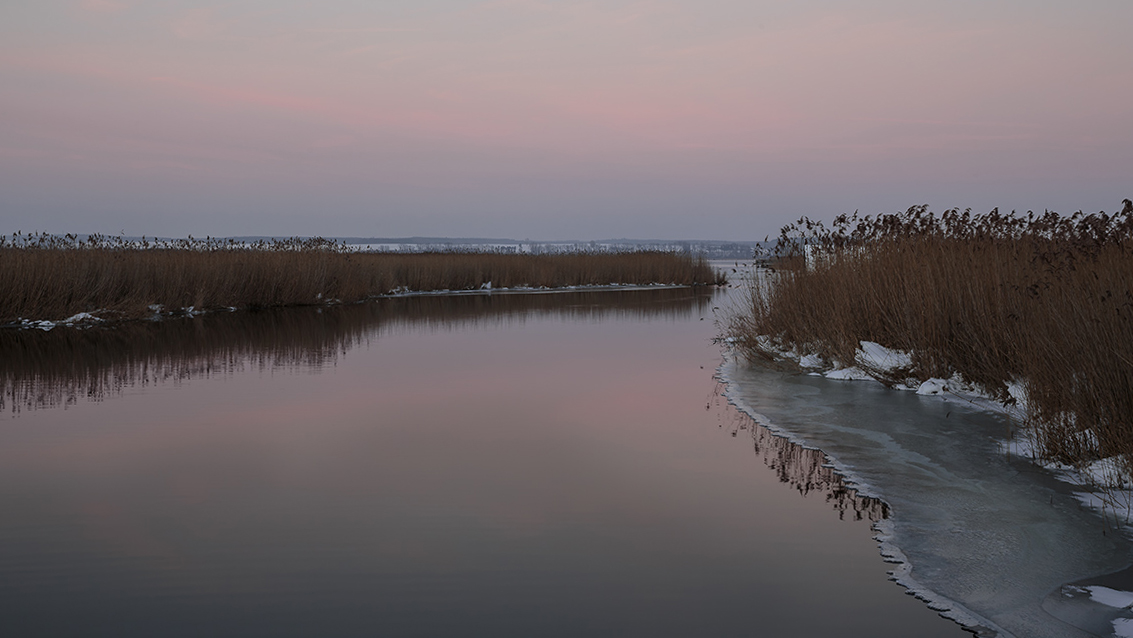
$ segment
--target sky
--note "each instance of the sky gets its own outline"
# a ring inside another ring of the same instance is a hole
[[[825,220],[844,212],[893,212],[911,207],[1113,212],[1133,193],[1133,6],[1129,0],[768,1],[760,0],[315,0],[0,0],[0,233],[39,231],[163,236],[298,235],[389,237],[424,235],[554,240],[624,238],[759,240],[802,215]]]

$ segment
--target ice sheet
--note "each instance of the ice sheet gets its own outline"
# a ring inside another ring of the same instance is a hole
[[[896,564],[892,577],[935,609],[984,635],[1072,637],[1109,634],[1113,617],[1097,618],[1088,595],[1059,602],[1058,617],[1044,609],[1043,601],[1063,584],[1126,568],[1131,554],[1131,543],[1076,500],[1069,485],[1018,457],[1005,454],[1000,443],[1013,428],[1004,414],[983,410],[950,394],[925,396],[888,389],[877,383],[847,383],[817,376],[790,374],[730,360],[720,370],[728,382],[728,399],[760,422],[831,455],[836,466],[867,494],[886,500],[894,517],[877,529],[884,556]],[[1106,625],[1105,632],[1094,629],[1091,618]]]

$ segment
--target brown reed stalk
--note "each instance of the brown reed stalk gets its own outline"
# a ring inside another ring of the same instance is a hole
[[[1009,403],[1007,383],[1022,382],[1029,396],[1026,426],[1044,457],[1081,467],[1098,459],[1115,457],[1123,464],[1126,481],[1133,475],[1133,202],[1126,200],[1122,213],[1020,215],[949,210],[939,216],[920,206],[894,215],[838,217],[830,228],[806,218],[783,229],[776,251],[781,265],[766,284],[753,286],[745,310],[733,318],[728,329],[749,357],[772,355],[755,337],[763,335],[779,345],[817,353],[831,361],[851,363],[861,340],[914,352],[913,376],[921,380],[958,374]]]
[[[14,235],[0,240],[0,324],[19,319],[62,319],[84,311],[129,318],[152,314],[151,305],[171,311],[192,307],[201,310],[229,307],[264,307],[323,303],[329,300],[352,302],[400,291],[476,290],[489,283],[493,288],[590,286],[616,284],[716,284],[720,276],[701,257],[655,251],[537,255],[463,252],[410,254],[354,252],[325,240],[289,240],[251,244],[207,239],[152,243],[94,236],[83,240],[73,237]]]

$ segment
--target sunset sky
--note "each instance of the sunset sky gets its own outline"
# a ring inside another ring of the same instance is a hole
[[[840,212],[891,212],[924,202],[935,208],[1114,211],[1133,189],[1133,3],[1128,0],[868,1],[661,0],[582,2],[555,0],[251,0],[220,3],[170,0],[9,0],[0,4],[0,230],[162,235],[477,236],[543,239],[652,238],[760,239],[800,215],[829,219]]]

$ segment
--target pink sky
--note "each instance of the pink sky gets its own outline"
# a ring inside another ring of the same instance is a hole
[[[268,234],[493,236],[538,239],[632,237],[759,239],[800,214],[824,219],[845,211],[889,212],[920,203],[946,207],[1111,211],[1133,193],[1133,62],[1133,3],[1123,0],[1089,2],[761,2],[752,0],[650,1],[248,1],[215,3],[145,0],[41,0],[0,5],[0,230],[180,235]]]

